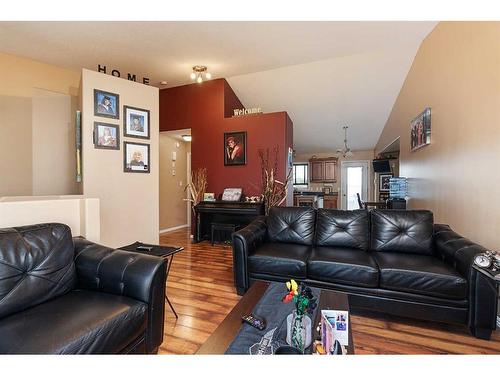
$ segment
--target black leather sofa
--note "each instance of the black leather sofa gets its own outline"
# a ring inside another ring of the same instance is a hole
[[[238,294],[243,294],[254,280],[284,281],[293,278],[313,286],[341,291],[349,294],[350,306],[420,319],[450,323],[466,324],[476,337],[488,339],[495,328],[498,292],[496,284],[471,267],[475,255],[486,250],[452,231],[448,225],[434,224],[432,212],[423,210],[364,210],[348,211],[306,208],[302,207],[276,207],[271,209],[268,217],[259,217],[248,226],[233,234],[234,279]]]
[[[165,278],[166,262],[162,258],[111,249],[80,238],[73,239],[70,228],[63,224],[52,223],[12,228],[0,229],[0,354],[9,354],[152,353],[156,353],[163,340]]]

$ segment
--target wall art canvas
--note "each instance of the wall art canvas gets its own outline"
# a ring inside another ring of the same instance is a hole
[[[411,151],[417,150],[429,144],[431,140],[431,108],[426,108],[423,112],[419,114],[416,118],[412,120],[410,125],[411,131]]]
[[[246,165],[246,145],[247,133],[243,131],[244,132],[230,132],[224,133],[224,165],[227,166]]]
[[[141,138],[146,139],[150,139],[150,111],[148,110],[133,107],[129,106],[124,106],[124,136],[129,137]]]
[[[97,116],[111,118],[115,119],[119,119],[119,95],[114,93],[103,91],[102,90],[94,89],[94,115]]]
[[[139,173],[150,173],[150,145],[146,144],[130,142],[124,142],[124,172]]]

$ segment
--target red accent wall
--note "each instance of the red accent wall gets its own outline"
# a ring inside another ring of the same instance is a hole
[[[192,170],[203,167],[207,168],[208,182],[208,187],[207,191],[219,194],[227,187],[242,187],[244,194],[248,196],[260,194],[261,171],[258,155],[258,150],[268,148],[272,150],[275,145],[279,147],[278,179],[283,180],[288,172],[288,148],[293,146],[293,124],[286,112],[281,112],[232,117],[233,109],[244,107],[224,78],[200,83],[160,90],[160,131],[176,130],[190,128],[192,135]],[[224,142],[223,133],[233,131],[247,131],[247,164],[243,166],[224,166]]]

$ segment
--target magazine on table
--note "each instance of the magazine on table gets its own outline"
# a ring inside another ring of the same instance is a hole
[[[348,311],[338,310],[321,310],[321,321],[322,335],[321,339],[323,347],[327,353],[332,353],[335,341],[335,340],[339,341],[340,345],[345,346],[349,346],[349,315]]]

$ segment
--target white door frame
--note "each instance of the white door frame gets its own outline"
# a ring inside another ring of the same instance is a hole
[[[354,160],[352,161],[341,161],[341,172],[340,191],[340,195],[341,209],[346,211],[347,207],[347,200],[344,195],[346,188],[347,178],[346,173],[347,167],[354,166],[366,167],[366,173],[365,180],[363,184],[363,188],[361,200],[369,200],[371,189],[369,181],[370,177],[370,160]]]

